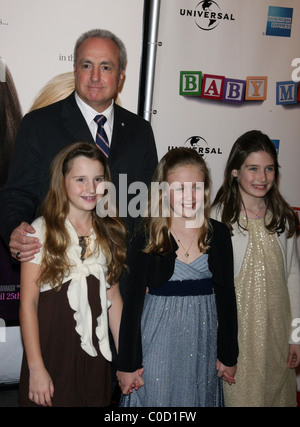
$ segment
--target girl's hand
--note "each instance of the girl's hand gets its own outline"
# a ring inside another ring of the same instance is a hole
[[[236,373],[237,367],[236,365],[232,367],[228,367],[224,365],[218,360],[217,361],[217,366],[218,376],[220,377],[230,385],[235,384],[235,380],[234,377]]]
[[[142,377],[143,371],[144,373],[144,368],[140,368],[134,372],[125,372],[117,371],[117,373],[116,373],[120,389],[121,389],[122,394],[126,395],[131,394],[133,390],[137,390],[144,385],[144,381]]]
[[[289,368],[295,368],[299,366],[300,364],[300,345],[294,344],[290,344],[289,347],[289,354],[288,358],[287,365]]]
[[[52,402],[51,398],[53,398],[54,392],[54,386],[51,378],[46,369],[44,368],[37,370],[30,370],[29,393],[29,399],[38,405],[47,406],[52,407]]]

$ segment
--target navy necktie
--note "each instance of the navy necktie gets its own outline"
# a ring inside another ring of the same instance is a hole
[[[107,158],[109,154],[109,146],[108,139],[106,133],[104,129],[104,125],[106,121],[107,120],[105,116],[101,115],[97,115],[94,119],[98,126],[96,137],[96,143],[97,145],[105,155]]]

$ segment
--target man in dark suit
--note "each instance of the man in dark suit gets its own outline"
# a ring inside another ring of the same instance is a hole
[[[107,119],[105,127],[110,147],[108,160],[112,175],[112,180],[116,187],[118,200],[119,178],[120,174],[127,177],[127,187],[136,180],[149,185],[157,162],[157,153],[152,128],[146,120],[115,104],[114,99],[125,78],[126,50],[121,40],[108,31],[93,30],[82,35],[75,44],[74,57],[75,92],[63,100],[27,114],[22,121],[16,141],[7,186],[0,192],[0,234],[9,247],[13,257],[22,261],[29,261],[40,248],[40,244],[34,236],[34,230],[29,223],[40,214],[40,208],[49,188],[49,167],[54,157],[65,145],[80,141],[95,143],[97,125],[94,120],[95,115],[100,113],[105,115]],[[135,218],[128,216],[126,220],[129,233],[133,233]],[[32,237],[25,234],[32,233]]]

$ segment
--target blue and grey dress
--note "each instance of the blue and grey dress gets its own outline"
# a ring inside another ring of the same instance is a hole
[[[176,259],[173,275],[165,285],[157,289],[151,288],[145,298],[141,322],[144,375],[145,385],[128,396],[122,396],[120,406],[143,407],[204,407],[223,406],[223,400],[221,379],[217,375],[216,365],[217,357],[217,314],[215,297],[212,286],[212,274],[208,267],[208,255],[204,254],[189,264]]]
[[[177,259],[178,244],[170,233],[170,250],[163,254],[149,253],[144,250],[148,241],[146,229],[138,232],[132,241],[127,254],[128,271],[123,280],[123,297],[124,303],[120,328],[117,368],[123,372],[134,372],[143,366],[145,385],[128,396],[122,396],[120,403],[122,407],[137,406],[168,407],[205,406],[223,406],[223,401],[221,381],[217,375],[216,367],[217,359],[226,366],[235,366],[238,357],[236,304],[233,275],[233,262],[231,236],[227,226],[210,218],[210,226],[208,236],[209,248],[207,252],[189,264],[184,263]]]

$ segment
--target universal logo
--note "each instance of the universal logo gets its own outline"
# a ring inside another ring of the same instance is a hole
[[[232,13],[223,13],[220,8],[217,2],[209,0],[203,0],[198,3],[194,9],[188,9],[180,8],[180,15],[194,18],[194,21],[198,28],[205,31],[209,31],[215,29],[221,21],[225,20],[230,21],[234,21],[235,19]]]
[[[192,136],[187,139],[186,140],[183,145],[184,147],[196,150],[204,159],[209,155],[211,154],[216,155],[222,155],[222,152],[220,147],[210,147],[207,142],[203,137],[199,136]],[[170,150],[177,147],[173,146],[169,146],[167,150]]]

